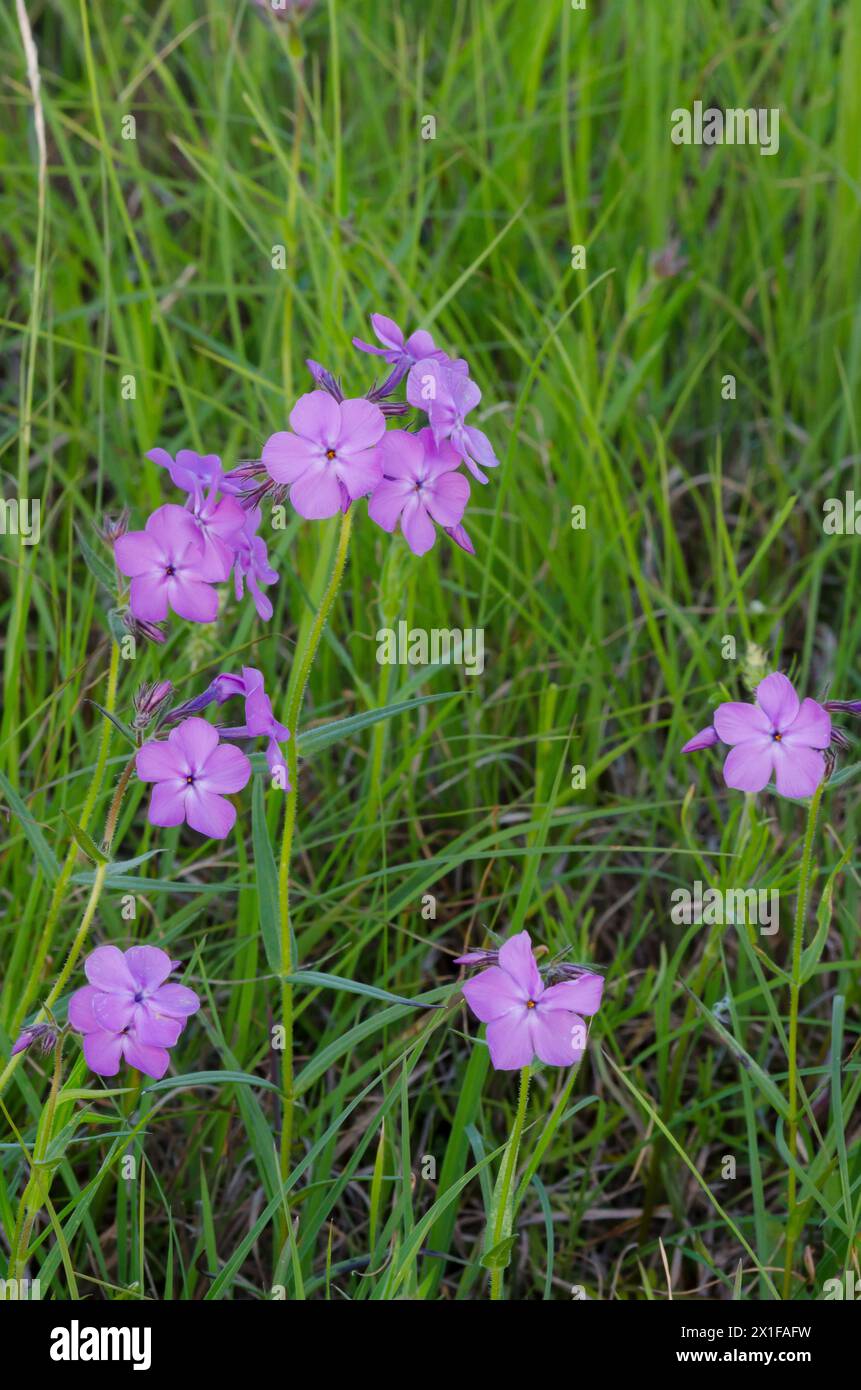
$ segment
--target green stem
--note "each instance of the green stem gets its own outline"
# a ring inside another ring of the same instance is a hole
[[[527,1065],[521,1070],[518,1106],[513,1126],[503,1159],[498,1187],[496,1208],[490,1248],[495,1249],[509,1233],[513,1220],[513,1211],[509,1211],[509,1195],[515,1174],[520,1141],[526,1113],[531,1070]],[[501,1300],[502,1294],[504,1266],[500,1265],[491,1271],[490,1299],[496,1301]]]
[[[343,516],[333,568],[319,607],[304,646],[298,657],[289,697],[285,721],[292,734],[286,750],[290,790],[287,794],[278,881],[281,969],[281,1020],[284,1032],[282,1067],[282,1126],[280,1152],[280,1172],[283,1181],[289,1174],[292,1142],[294,1101],[293,1086],[293,993],[289,977],[294,969],[289,903],[289,876],[298,798],[298,722],[305,690],[323,631],[343,576],[349,550],[353,511],[352,506]]]
[[[58,917],[65,900],[67,885],[76,864],[79,852],[77,845],[73,839],[54,888],[30,973],[9,1026],[10,1033],[16,1036],[38,989],[44,964],[51,947]],[[108,720],[104,720],[94,773],[78,822],[82,830],[87,830],[102,783],[107,762],[112,726]],[[105,708],[113,714],[116,702],[120,654],[119,646],[112,641]],[[0,1094],[5,1083],[0,1079]]]
[[[50,1188],[50,1174],[43,1170],[53,1133],[54,1118],[62,1071],[62,1035],[56,1041],[54,1066],[51,1089],[40,1119],[31,1162],[31,1173],[21,1198],[9,1263],[9,1278],[16,1281],[24,1277],[32,1229],[38,1212],[44,1204]]]
[[[790,989],[790,1009],[788,1047],[788,1150],[791,1160],[797,1160],[798,1114],[798,1076],[797,1053],[803,941],[813,843],[819,807],[825,784],[823,780],[817,788],[810,802],[799,877],[792,942],[792,973]],[[782,1295],[784,1299],[790,1298],[795,1247],[797,1236],[793,1219],[796,1200],[796,1174],[790,1162],[787,1177],[787,1226]]]

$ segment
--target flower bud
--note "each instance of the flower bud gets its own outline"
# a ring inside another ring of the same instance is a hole
[[[135,694],[134,699],[135,715],[131,726],[138,731],[144,729],[150,724],[166,701],[170,698],[173,692],[173,687],[170,680],[141,685]]]
[[[52,1023],[39,1023],[24,1028],[19,1035],[12,1049],[11,1055],[13,1056],[28,1049],[34,1042],[39,1041],[43,1053],[48,1054],[57,1043],[58,1031]]]

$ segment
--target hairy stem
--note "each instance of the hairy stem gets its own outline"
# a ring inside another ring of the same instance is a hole
[[[510,1137],[503,1158],[497,1194],[498,1198],[492,1232],[490,1248],[494,1249],[510,1232],[509,1198],[516,1169],[521,1136],[527,1107],[531,1069],[527,1066],[521,1070],[518,1106]],[[504,1266],[500,1265],[491,1271],[490,1299],[496,1301],[502,1298]]]
[[[788,1150],[791,1160],[797,1160],[798,1116],[798,1076],[797,1053],[803,941],[813,844],[820,801],[825,785],[823,780],[811,799],[802,853],[793,930],[792,949],[788,1051]],[[790,1298],[795,1247],[797,1236],[793,1219],[796,1200],[796,1174],[790,1163],[787,1176],[787,1226],[782,1293],[784,1299]]]
[[[297,729],[304,693],[323,631],[343,576],[348,555],[352,523],[352,507],[343,516],[333,568],[305,644],[298,656],[285,721],[292,734],[287,749],[287,761],[290,789],[287,793],[278,882],[281,968],[281,1021],[284,1032],[282,1067],[282,1125],[280,1151],[280,1172],[283,1181],[289,1173],[293,1131],[293,989],[289,979],[294,967],[289,902],[289,877],[298,798],[298,780]]]

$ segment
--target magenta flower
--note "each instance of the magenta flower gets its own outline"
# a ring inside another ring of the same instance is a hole
[[[176,487],[193,497],[200,499],[206,491],[216,485],[226,492],[232,489],[225,487],[220,457],[215,455],[201,455],[194,451],[186,449],[179,450],[174,458],[163,448],[156,446],[145,455],[149,460],[166,469]]]
[[[289,739],[291,735],[288,728],[275,719],[270,699],[264,688],[264,676],[257,668],[243,667],[241,679],[228,673],[217,676],[213,684],[216,699],[221,703],[237,694],[243,694],[245,701],[245,725],[219,729],[222,738],[244,738],[267,737],[266,761],[272,774],[280,769],[286,790],[291,790],[287,774],[287,767],[278,744]]]
[[[172,729],[166,741],[152,741],[143,745],[136,754],[136,770],[141,781],[154,783],[148,816],[151,823],[165,828],[185,822],[200,834],[222,840],[229,834],[236,820],[236,808],[225,796],[241,790],[248,783],[252,769],[248,758],[238,749],[228,744],[220,744],[217,730],[203,718],[190,717]]]
[[[221,566],[212,555],[206,556],[204,541],[197,523],[187,510],[174,504],[166,504],[151,514],[143,531],[127,533],[115,542],[114,553],[117,566],[124,575],[131,577],[130,605],[133,616],[146,624],[164,621],[170,608],[181,617],[200,623],[215,621],[218,608],[218,597],[211,584],[224,577]]]
[[[261,585],[267,586],[277,581],[279,575],[270,564],[266,544],[262,537],[256,534],[261,520],[260,508],[254,508],[245,513],[245,524],[238,536],[234,537],[234,590],[237,601],[242,599],[246,582],[258,614],[262,620],[267,621],[273,616],[273,606],[270,600],[261,590]]]
[[[234,497],[218,497],[215,485],[203,497],[190,499],[190,510],[197,523],[204,542],[204,562],[208,570],[217,571],[219,580],[227,580],[231,573],[247,522],[247,514]]]
[[[727,786],[747,792],[760,792],[774,776],[778,793],[789,798],[810,797],[823,780],[826,772],[824,752],[832,742],[831,720],[827,710],[815,700],[808,698],[800,701],[790,681],[782,673],[773,673],[762,680],[756,688],[755,703],[725,702],[716,708],[713,724],[695,735],[680,751],[684,753],[708,747],[719,741],[732,746],[724,764],[723,775]]]
[[[417,330],[406,339],[402,329],[391,319],[381,314],[372,314],[370,320],[375,335],[382,346],[376,347],[356,337],[352,338],[353,345],[364,352],[381,357],[395,369],[394,380],[390,379],[390,386],[394,386],[416,362],[423,360],[433,359],[462,374],[468,373],[468,365],[462,358],[454,361],[442,350],[437,348],[430,333],[424,330]]]
[[[437,444],[431,429],[425,428],[416,435],[394,429],[385,435],[380,446],[383,478],[369,498],[368,509],[370,517],[387,532],[393,532],[399,519],[402,533],[413,553],[421,556],[434,545],[436,536],[434,521],[444,528],[454,528],[459,525],[469,498],[469,484],[465,477],[457,471],[461,460],[454,448],[444,440]]]
[[[488,479],[481,469],[497,467],[499,463],[489,439],[482,431],[465,423],[465,417],[481,401],[481,390],[470,378],[428,357],[412,366],[407,379],[407,398],[411,405],[426,411],[436,441],[448,439],[478,481],[487,484]]]
[[[69,1000],[68,1019],[71,1028],[83,1034],[83,1049],[89,1069],[102,1076],[116,1076],[122,1060],[156,1080],[165,1075],[169,1062],[168,1049],[176,1043],[188,1018],[201,1007],[196,992],[178,983],[167,983],[168,977],[178,966],[159,947],[135,946],[124,952],[112,944],[96,948],[85,961],[85,973],[90,983],[75,992]]]
[[[476,1017],[487,1024],[487,1040],[493,1065],[496,1070],[514,1070],[530,1065],[536,1055],[548,1065],[569,1066],[579,1061],[585,1048],[586,1028],[583,1017],[595,1014],[600,1006],[604,983],[603,977],[585,972],[579,978],[546,987],[541,979],[532,949],[529,933],[524,931],[509,939],[499,950],[498,963],[484,970],[463,985],[463,994]]]
[[[262,460],[270,476],[278,485],[289,486],[290,500],[298,513],[307,519],[321,519],[333,516],[352,501],[372,491],[382,477],[379,443],[385,431],[385,417],[378,406],[363,398],[338,402],[327,392],[317,390],[301,396],[289,416],[291,431],[282,431],[271,436],[264,446]]]

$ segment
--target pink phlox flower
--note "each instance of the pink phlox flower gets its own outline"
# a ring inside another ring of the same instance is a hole
[[[236,808],[226,797],[244,788],[253,772],[249,760],[238,748],[220,742],[218,731],[204,719],[192,716],[172,729],[167,739],[147,742],[136,753],[136,770],[141,781],[155,783],[147,816],[151,823],[164,828],[186,823],[200,834],[221,840],[229,834],[236,820]]]
[[[271,436],[264,446],[262,460],[271,478],[279,485],[288,486],[290,499],[297,512],[307,519],[323,519],[334,515],[360,497],[372,491],[382,477],[379,444],[386,428],[384,415],[377,405],[363,398],[337,401],[326,391],[317,390],[301,396],[290,413],[290,431],[281,431]]]
[[[454,448],[446,441],[436,442],[432,430],[426,427],[416,435],[394,429],[385,435],[380,448],[383,478],[369,498],[368,515],[387,532],[393,532],[399,520],[403,536],[413,553],[421,556],[434,545],[436,534],[434,522],[445,528],[453,528],[459,525],[469,498],[468,480],[458,471],[460,459]]]
[[[89,983],[70,996],[67,1018],[72,1029],[83,1034],[83,1050],[90,1069],[101,1076],[116,1076],[122,1060],[155,1079],[160,1079],[169,1067],[169,1050],[177,1041],[189,1017],[201,1008],[197,993],[181,984],[168,982],[169,975],[179,967],[163,949],[149,946],[135,946],[124,952],[112,944],[96,948],[86,960],[84,969]]]
[[[576,979],[546,986],[541,978],[532,949],[529,933],[523,930],[505,942],[498,952],[498,964],[489,966],[462,986],[463,994],[476,1017],[487,1025],[487,1041],[493,1066],[499,1070],[515,1070],[531,1064],[535,1056],[548,1065],[569,1066],[579,1061],[584,1053],[587,1032],[584,1017],[594,1015],[600,1006],[604,984],[603,977],[585,972]]]
[[[237,600],[242,598],[246,582],[259,617],[267,622],[273,615],[273,606],[270,600],[261,590],[260,585],[270,585],[278,580],[278,574],[269,562],[267,546],[263,538],[257,533],[262,517],[260,508],[253,508],[246,513],[245,525],[235,541],[234,560],[234,589]]]
[[[406,337],[400,326],[391,319],[381,314],[376,313],[371,315],[370,321],[375,335],[382,346],[374,346],[357,337],[352,338],[353,345],[362,351],[382,358],[395,369],[387,384],[391,390],[418,361],[432,359],[460,374],[467,375],[469,366],[464,359],[453,360],[441,349],[437,348],[430,333],[420,329]]]
[[[724,781],[729,787],[751,793],[763,790],[773,777],[780,795],[793,798],[810,797],[826,776],[826,761],[823,753],[833,740],[830,715],[824,706],[809,697],[801,701],[786,676],[778,672],[765,677],[756,688],[755,703],[723,702],[715,711],[713,725],[701,731],[685,744],[682,751],[687,752],[710,746],[719,741],[732,746],[723,766]]]
[[[235,694],[243,694],[245,702],[245,725],[222,728],[219,732],[222,737],[231,739],[265,737],[267,741],[266,758],[268,767],[273,775],[279,770],[286,790],[290,790],[286,763],[278,745],[291,737],[289,729],[275,718],[270,698],[265,691],[263,673],[256,668],[243,667],[241,678],[227,673],[216,678],[219,703]]]
[[[201,623],[215,621],[218,609],[218,595],[211,585],[224,578],[222,561],[207,549],[199,526],[189,511],[175,504],[165,504],[150,515],[143,531],[129,532],[114,543],[114,554],[119,571],[130,578],[130,608],[135,618],[149,624],[164,621],[170,609],[187,620]]]
[[[466,417],[481,401],[481,391],[474,381],[431,358],[418,361],[410,370],[407,379],[407,400],[415,407],[426,411],[436,441],[449,440],[478,482],[487,483],[488,479],[481,469],[498,467],[499,461],[487,436],[480,430],[465,423]]]
[[[224,476],[222,470],[220,457],[215,455],[201,455],[192,450],[184,449],[179,450],[174,458],[163,448],[156,446],[145,455],[148,459],[167,470],[175,486],[193,497],[202,498],[203,494],[215,485],[220,485]]]

